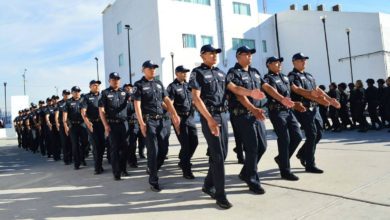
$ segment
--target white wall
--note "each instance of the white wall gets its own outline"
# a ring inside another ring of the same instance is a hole
[[[385,52],[384,58],[386,73],[386,77],[389,77],[390,75],[390,15],[388,14],[379,13],[380,22],[382,33],[383,50],[388,52],[386,54]]]
[[[288,10],[278,14],[279,39],[281,51],[281,54],[285,59],[283,68],[285,73],[289,72],[292,68],[291,58],[294,53],[301,52],[310,57],[307,67],[307,71],[313,74],[317,80],[317,84],[322,84],[329,85],[329,79],[323,27],[320,15],[327,15],[326,23],[329,53],[332,76],[332,81],[339,82],[350,82],[350,74],[349,59],[339,63],[340,58],[348,57],[348,43],[345,28],[353,28],[350,35],[351,41],[351,52],[352,56],[383,50],[379,19],[378,13],[333,12],[303,11],[292,11]],[[352,60],[353,68],[354,80],[360,79],[364,80],[370,77],[375,79],[385,77],[384,55],[378,54],[370,56],[357,57]]]

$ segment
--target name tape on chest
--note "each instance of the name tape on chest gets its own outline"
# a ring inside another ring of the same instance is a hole
[[[143,91],[149,90],[151,88],[149,87],[143,87]]]
[[[115,97],[111,94],[106,96],[109,98],[111,98]]]
[[[212,78],[212,75],[205,75],[204,77],[207,79]]]

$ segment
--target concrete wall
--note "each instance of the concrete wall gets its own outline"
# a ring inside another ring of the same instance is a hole
[[[385,66],[386,72],[386,77],[389,77],[390,75],[390,15],[388,14],[379,13],[379,16],[382,33],[383,50],[386,51],[384,57]]]

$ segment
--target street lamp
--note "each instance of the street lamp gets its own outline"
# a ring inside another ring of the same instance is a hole
[[[23,75],[22,75],[24,83],[24,95],[26,95],[26,84],[25,86],[26,81],[25,77],[27,76],[25,74],[27,70],[25,67],[24,71]]]
[[[352,84],[354,82],[353,77],[352,62],[351,53],[350,40],[350,36],[351,28],[346,28],[346,30],[345,30],[347,35],[348,41],[349,54],[350,68],[351,80]]]
[[[326,48],[327,57],[328,67],[329,75],[330,83],[332,83],[331,71],[330,66],[329,56],[328,47],[327,37],[326,28],[326,24],[325,26],[327,16],[325,14],[324,16],[320,16],[321,21],[322,20],[324,31],[325,40]]]
[[[6,88],[7,82],[4,82],[4,102],[5,110],[4,108],[5,116],[5,121],[4,119],[5,123],[6,125],[7,123],[7,103],[6,99],[7,97],[6,92]]]
[[[58,87],[56,86],[54,87],[56,91],[56,95],[58,96]]]
[[[129,35],[130,30],[131,30],[133,29],[129,26],[131,25],[125,25],[125,29],[127,30],[128,36],[128,58],[129,62],[128,60],[129,64],[129,79],[131,85],[132,83],[132,78],[131,63],[130,45],[130,33]]]
[[[173,81],[175,78],[174,63],[174,52],[170,52],[172,64],[172,71]]]
[[[98,58],[97,57],[93,58],[96,60],[97,72],[97,79],[99,82],[99,73],[98,62]]]

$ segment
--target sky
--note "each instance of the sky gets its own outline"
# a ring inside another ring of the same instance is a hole
[[[102,25],[102,12],[108,4],[115,0],[12,0],[2,0],[0,10],[0,109],[4,110],[4,88],[3,83],[7,81],[7,108],[10,109],[10,96],[23,95],[24,91],[22,74],[26,68],[26,92],[32,102],[36,103],[40,100],[57,93],[61,94],[62,89],[69,89],[75,85],[79,85],[84,92],[88,92],[88,84],[90,80],[97,78],[95,56],[99,59],[99,78],[104,80],[104,67]],[[390,0],[342,0],[338,1],[302,0],[267,0],[267,13],[274,14],[288,9],[290,5],[296,3],[300,10],[303,4],[311,4],[313,9],[318,4],[325,4],[329,11],[332,5],[341,4],[343,11],[378,12],[390,13]],[[262,0],[258,0],[259,4],[259,11],[263,12]]]

